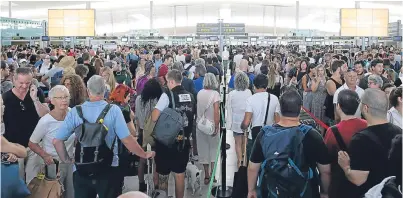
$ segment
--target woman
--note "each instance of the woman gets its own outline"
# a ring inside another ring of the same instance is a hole
[[[220,96],[218,92],[219,84],[215,76],[211,73],[207,73],[204,78],[203,84],[203,88],[197,95],[197,124],[203,116],[207,119],[213,122],[215,127],[213,135],[208,135],[196,128],[197,151],[198,149],[199,162],[203,165],[205,173],[204,183],[207,185],[210,181],[212,171],[214,167],[215,157],[219,141],[219,137],[217,134],[219,131],[219,123],[220,119],[219,104]]]
[[[115,79],[112,69],[108,67],[105,67],[101,69],[101,75],[104,79],[106,84],[106,87],[105,98],[109,98],[109,95],[117,86],[118,85]]]
[[[279,64],[272,62],[269,64],[268,79],[268,85],[267,92],[268,92],[279,97],[280,95],[280,88],[282,87],[283,83],[283,78],[279,73],[276,67]]]
[[[226,120],[227,129],[232,131],[235,141],[235,148],[237,156],[238,162],[238,168],[242,159],[242,150],[244,147],[245,142],[243,142],[244,140],[243,132],[240,127],[244,117],[246,108],[246,99],[252,95],[251,91],[248,89],[249,85],[249,79],[247,75],[243,72],[238,72],[235,74],[234,85],[235,89],[229,93],[226,105],[226,109],[228,110]]]
[[[344,84],[344,79],[341,78],[341,71],[344,64],[345,64],[344,61],[335,60],[332,64],[331,68],[332,70],[332,75],[328,81],[327,79],[326,85],[327,95],[325,103],[325,114],[328,119],[327,125],[332,127],[335,123],[334,124],[335,118],[335,113],[333,101],[333,97],[336,90]]]
[[[153,62],[151,61],[147,61],[145,64],[145,70],[144,75],[137,80],[137,83],[136,88],[137,94],[141,94],[142,91],[147,81],[155,77],[155,74],[156,70]]]
[[[146,61],[145,58],[140,58],[139,64],[135,71],[135,75],[136,79],[138,79],[142,76],[144,75],[145,71],[145,65]]]
[[[396,87],[391,83],[385,83],[382,88],[382,92],[383,90],[387,96],[387,98],[389,98],[391,93]]]
[[[44,160],[40,162],[43,162],[42,166],[48,166],[55,163],[54,159],[55,160],[60,161],[59,157],[52,143],[54,137],[64,120],[69,110],[69,102],[70,97],[69,90],[65,86],[61,85],[57,85],[49,91],[49,96],[51,103],[54,107],[52,111],[51,111],[40,119],[35,129],[30,138],[28,145],[31,150],[40,156]],[[60,177],[60,181],[63,185],[65,190],[62,197],[69,198],[74,198],[73,175],[73,164],[69,164],[59,163]],[[75,138],[74,133],[65,143],[68,153],[71,158],[73,157],[74,144]],[[50,175],[56,176],[56,173],[47,173]]]
[[[87,98],[87,95],[86,88],[83,81],[81,77],[75,74],[71,74],[69,75],[65,75],[61,80],[61,84],[65,86],[69,91],[70,95],[70,98],[69,107],[72,108],[83,103]]]
[[[311,89],[312,83],[312,79],[315,78],[315,69],[316,65],[313,63],[311,64],[310,64],[306,71],[307,74],[302,77],[302,87],[304,91],[303,94],[303,105],[307,110],[311,111],[312,99],[313,99],[312,92],[312,87]]]
[[[159,83],[156,79],[151,79],[146,82],[143,90],[140,95],[136,98],[135,106],[136,112],[135,110],[136,125],[138,128],[138,140],[140,145],[142,145],[143,137],[143,131],[145,122],[148,117],[150,117],[152,109],[154,108],[163,92],[162,93],[162,88]],[[146,164],[146,161],[140,158],[140,162],[138,170],[139,184],[139,189],[141,192],[145,192],[147,187],[145,183],[144,176],[144,168]],[[158,180],[157,174],[155,174],[154,181],[155,185]]]
[[[95,58],[94,65],[96,71],[96,75],[101,75],[101,70],[104,66],[103,61],[101,59],[97,58],[96,60]]]
[[[134,114],[131,110],[129,104],[130,97],[133,93],[134,95],[134,90],[123,84],[119,84],[113,91],[110,95],[109,99],[111,103],[115,104],[121,108],[124,118],[131,134],[136,137],[137,136],[136,132],[132,118],[134,118]]]
[[[313,95],[311,109],[311,111],[315,117],[322,121],[325,120],[325,106],[324,108],[326,97],[327,97],[326,84],[326,80],[327,80],[324,66],[321,65],[316,68],[316,76],[312,81],[312,87],[311,85]]]
[[[47,54],[43,60],[43,63],[40,65],[38,69],[39,71],[40,76],[42,76],[46,74],[51,68],[51,63],[49,54],[48,56]]]
[[[402,87],[400,86],[392,91],[390,95],[389,99],[391,106],[392,106],[390,110],[388,110],[387,117],[388,121],[393,124],[401,128],[402,128],[402,107],[403,109],[402,100]]]

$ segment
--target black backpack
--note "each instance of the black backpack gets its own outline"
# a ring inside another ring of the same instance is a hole
[[[105,138],[108,132],[108,128],[104,124],[104,119],[106,115],[111,107],[108,103],[97,119],[95,123],[89,123],[83,116],[82,107],[79,105],[76,107],[78,115],[84,122],[74,129],[74,134],[75,132],[77,138],[77,142],[75,152],[75,163],[77,170],[80,175],[87,176],[95,176],[110,167],[113,159],[113,150],[116,139],[116,137],[112,143],[112,147],[110,150],[105,141]]]

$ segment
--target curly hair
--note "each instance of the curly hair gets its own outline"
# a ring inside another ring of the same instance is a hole
[[[70,106],[74,106],[82,104],[86,99],[87,98],[87,94],[85,85],[82,78],[79,76],[75,74],[72,74],[68,75],[64,75],[60,83],[63,86],[66,80],[70,80],[71,85],[71,89],[69,89],[70,95],[71,97],[70,102]]]
[[[96,60],[95,58],[94,64],[95,70],[96,68],[96,73],[97,75],[101,75],[101,72],[100,74],[102,67],[103,69],[104,65],[103,61],[99,58],[97,58]]]
[[[158,81],[156,79],[152,78],[153,79],[148,80],[144,86],[144,88],[141,93],[141,99],[144,105],[150,100],[155,99],[159,99],[162,94],[163,93],[162,88]]]

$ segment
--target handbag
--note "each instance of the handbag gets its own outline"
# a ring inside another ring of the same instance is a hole
[[[60,198],[63,196],[64,188],[63,184],[60,181],[60,176],[59,163],[58,161],[54,159],[54,162],[56,166],[56,169],[57,175],[55,179],[48,178],[48,174],[44,174],[43,170],[29,183],[28,188],[31,192],[31,195],[27,198]],[[48,166],[44,165],[45,173],[48,173]]]
[[[11,163],[7,161],[6,160],[6,154],[2,153],[1,166],[1,197],[4,198],[24,198],[31,194],[27,187],[24,181],[20,178],[19,171],[19,164],[17,163]]]
[[[214,132],[215,128],[215,124],[211,121],[205,117],[205,114],[207,110],[211,105],[213,100],[214,95],[212,94],[209,100],[209,102],[202,115],[200,119],[198,120],[197,125],[197,129],[198,129],[207,135],[212,135]]]

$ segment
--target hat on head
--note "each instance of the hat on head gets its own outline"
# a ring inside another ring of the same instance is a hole
[[[58,66],[65,68],[75,68],[77,64],[77,63],[74,57],[70,56],[66,56],[62,58],[59,63]]]

